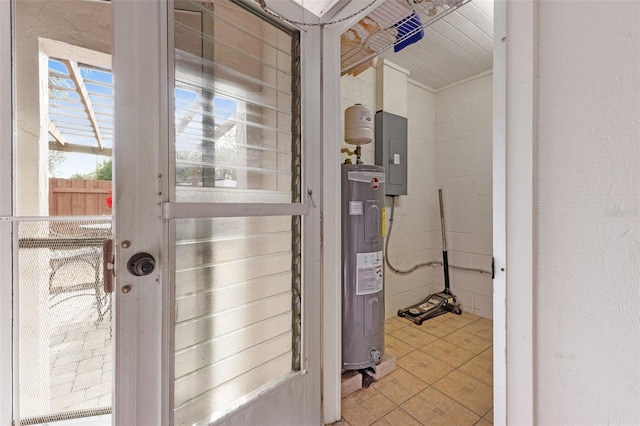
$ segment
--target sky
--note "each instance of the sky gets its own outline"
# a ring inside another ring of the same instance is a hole
[[[49,117],[63,134],[69,143],[90,146],[97,146],[96,139],[78,94],[75,90],[75,86],[70,78],[66,65],[55,59],[49,59],[50,84],[56,87],[50,90],[49,111]],[[80,66],[80,72],[89,95],[102,137],[104,146],[109,148],[113,146],[113,77],[110,71]],[[68,178],[75,174],[80,174],[84,175],[95,172],[97,165],[109,158],[107,157],[88,154],[70,153],[64,153],[64,161],[57,166],[54,171],[54,177]]]
[[[50,84],[55,86],[50,92],[49,117],[65,136],[69,143],[91,146],[98,146],[87,116],[65,64],[54,59],[50,59],[49,63],[50,75]],[[101,70],[80,65],[80,71],[89,95],[97,120],[103,140],[103,146],[109,148],[113,147],[113,113],[114,85],[112,73],[108,70]],[[63,160],[54,170],[53,177],[68,178],[76,174],[86,175],[95,172],[97,166],[110,157],[89,154],[71,153],[66,152]],[[176,114],[176,124],[181,118],[197,98],[197,93],[193,90],[181,88],[176,88],[175,92]],[[220,124],[234,113],[237,107],[237,101],[217,96],[213,99],[216,118],[216,124]],[[191,124],[197,126],[202,117],[197,114]]]

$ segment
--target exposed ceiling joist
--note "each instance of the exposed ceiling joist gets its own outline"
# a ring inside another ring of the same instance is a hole
[[[83,105],[88,116],[97,141],[99,150],[98,155],[106,155],[101,153],[104,149],[101,134],[93,107],[87,90],[85,86],[84,80],[78,67],[77,63],[69,60],[61,60],[66,66],[70,73],[70,77],[74,83],[79,94]]]

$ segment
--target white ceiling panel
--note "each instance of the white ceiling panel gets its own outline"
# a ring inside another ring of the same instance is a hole
[[[491,1],[473,0],[425,29],[425,35],[423,39],[397,53],[389,49],[380,56],[410,71],[410,79],[425,84],[435,90],[492,69],[493,54],[493,5]]]
[[[317,16],[321,17],[331,9],[339,0],[294,0],[299,4],[306,9],[313,13]]]
[[[424,28],[424,38],[396,53],[391,49],[385,50],[378,56],[409,70],[411,79],[437,90],[443,87],[492,69],[493,55],[493,0],[472,0]],[[425,23],[430,17],[424,17],[425,5],[450,0],[408,0],[409,6],[413,3],[415,10],[421,14]]]

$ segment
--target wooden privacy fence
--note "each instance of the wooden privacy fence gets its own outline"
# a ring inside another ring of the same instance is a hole
[[[71,216],[94,215],[111,215],[111,210],[105,202],[105,198],[109,196],[112,182],[108,181],[50,178],[49,183],[49,216]]]

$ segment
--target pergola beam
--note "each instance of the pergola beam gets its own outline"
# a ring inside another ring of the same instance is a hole
[[[48,132],[59,144],[63,146],[67,145],[67,142],[63,134],[51,120],[48,120]]]
[[[199,109],[202,104],[202,97],[198,94],[187,109],[186,113],[184,115],[180,121],[176,126],[176,133],[181,133],[188,125],[192,121],[194,117],[199,112]]]
[[[61,60],[66,66],[69,71],[71,80],[73,81],[80,96],[82,103],[89,118],[90,123],[96,137],[98,148],[101,152],[104,149],[101,134],[93,107],[80,70],[76,62],[68,60]]]
[[[235,127],[237,123],[235,122],[236,118],[237,120],[236,113],[235,113],[228,117],[226,121],[215,130],[214,135],[214,140],[218,140]]]
[[[104,148],[100,149],[99,147],[76,144],[65,143],[67,144],[61,146],[58,142],[49,141],[49,150],[56,151],[68,152],[89,154],[105,156],[110,157],[112,156],[112,148]]]

